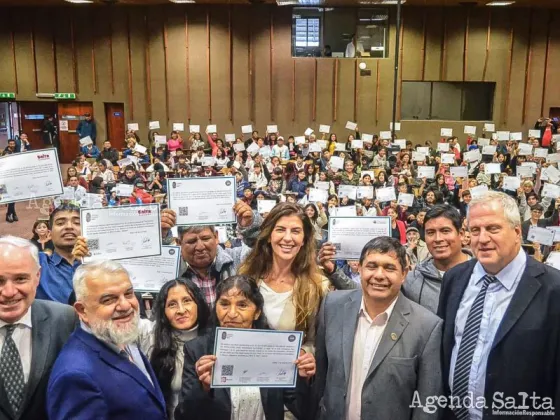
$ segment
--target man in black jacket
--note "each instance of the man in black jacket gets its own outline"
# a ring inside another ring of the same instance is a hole
[[[117,161],[119,160],[119,154],[117,150],[111,147],[111,144],[109,140],[106,140],[103,145],[103,148],[100,155],[101,158],[109,160],[113,165],[117,165]]]

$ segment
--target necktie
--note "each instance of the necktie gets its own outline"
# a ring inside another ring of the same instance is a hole
[[[483,284],[470,309],[464,329],[455,366],[453,378],[453,396],[457,396],[461,398],[461,403],[467,395],[469,383],[469,379],[473,356],[478,338],[486,294],[488,286],[498,279],[494,276],[486,275],[483,278]],[[457,407],[454,411],[458,420],[465,420],[469,418],[468,408],[462,407]]]
[[[12,408],[13,412],[17,413],[22,402],[24,393],[25,381],[21,359],[17,348],[12,336],[14,330],[16,325],[6,325],[6,335],[0,356],[0,377],[4,385],[7,396]]]

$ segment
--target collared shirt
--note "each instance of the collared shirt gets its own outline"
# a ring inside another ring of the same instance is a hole
[[[32,354],[32,325],[31,314],[32,308],[30,307],[24,316],[20,320],[15,323],[16,327],[12,333],[12,338],[18,350],[22,364],[25,382],[27,383],[29,378]],[[0,354],[4,344],[7,331],[4,327],[10,324],[0,319]]]
[[[192,278],[193,281],[199,288],[203,293],[205,300],[209,307],[213,307],[216,299],[216,280],[211,274],[209,276],[205,276],[200,273],[193,270],[189,266],[189,270],[194,274]],[[209,270],[209,273],[213,272],[212,271],[212,266]]]
[[[141,356],[141,354],[137,344],[129,344],[125,346],[124,350],[127,354],[129,361],[135,365],[147,378],[153,386],[153,382]],[[122,357],[121,355],[122,349],[117,346],[113,343],[108,342],[100,339],[94,336],[94,337],[100,341],[110,349]],[[82,330],[92,335],[94,335],[91,329],[84,322],[80,321],[80,326]]]
[[[521,248],[516,257],[495,276],[498,280],[489,285],[486,294],[478,338],[474,352],[469,378],[468,392],[472,393],[474,401],[479,397],[484,397],[486,370],[487,363],[497,330],[516,290],[526,266],[527,256]],[[470,277],[469,283],[463,295],[455,320],[455,345],[452,352],[450,371],[448,380],[451,389],[453,389],[453,376],[463,333],[470,309],[482,287],[482,279],[487,273],[479,262],[477,262]],[[471,420],[482,420],[483,414],[482,409],[471,407],[469,411]]]
[[[41,269],[41,275],[36,297],[38,299],[56,301],[67,305],[69,297],[73,290],[72,279],[75,271],[81,264],[80,260],[76,260],[73,265],[69,265],[68,261],[55,252],[51,256],[40,252],[39,258]]]
[[[372,320],[365,308],[363,297],[358,317],[358,323],[355,335],[352,357],[351,371],[348,386],[348,394],[346,410],[346,420],[361,420],[361,397],[363,385],[368,373],[376,351],[378,347],[385,328],[394,308],[397,297],[384,312],[378,315]]]

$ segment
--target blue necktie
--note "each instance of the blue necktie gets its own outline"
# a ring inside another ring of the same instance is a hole
[[[453,377],[453,384],[452,395],[460,398],[462,403],[468,392],[470,374],[473,357],[476,345],[478,339],[483,312],[485,299],[488,286],[498,279],[494,276],[486,275],[483,278],[483,284],[470,309],[464,329],[455,366]],[[469,419],[469,412],[467,407],[458,407],[453,410],[458,420],[464,420]]]

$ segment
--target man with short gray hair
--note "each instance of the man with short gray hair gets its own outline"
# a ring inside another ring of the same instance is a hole
[[[0,420],[31,419],[43,419],[47,417],[45,409],[46,389],[50,371],[60,351],[75,327],[76,323],[76,316],[70,307],[57,303],[35,299],[41,271],[37,247],[27,240],[11,236],[0,237]]]
[[[138,337],[139,307],[128,272],[116,261],[102,261],[79,266],[73,278],[73,284],[76,295],[75,309],[80,319],[80,327],[72,335],[63,349],[53,368],[48,387],[47,409],[50,420],[65,419],[81,420],[119,418],[134,419],[139,418],[166,419],[166,404],[157,380],[148,360],[134,343]]]

